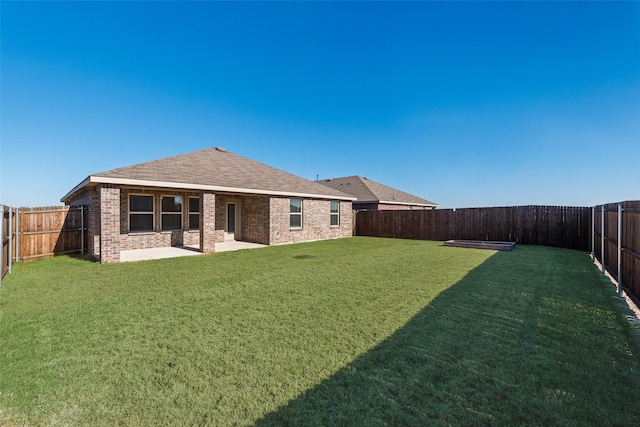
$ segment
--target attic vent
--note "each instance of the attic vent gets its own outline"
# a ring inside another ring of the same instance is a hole
[[[216,150],[220,152],[226,153],[228,151],[223,147],[215,147],[215,151]]]

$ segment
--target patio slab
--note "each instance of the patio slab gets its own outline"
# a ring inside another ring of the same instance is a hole
[[[197,246],[183,246],[181,247],[171,247],[153,248],[121,251],[120,256],[120,262],[131,262],[148,260],[200,255],[202,254]],[[226,241],[215,244],[215,252],[223,252],[258,248],[267,246],[254,243],[238,241]]]
[[[265,247],[268,245],[265,245],[254,243],[239,241],[223,241],[225,242],[215,243],[215,251],[220,252],[233,251],[247,249],[253,249]]]
[[[120,251],[120,262],[130,262],[157,259],[171,258],[185,256],[189,256],[202,255],[198,248],[186,247],[164,247],[160,248],[154,248]]]

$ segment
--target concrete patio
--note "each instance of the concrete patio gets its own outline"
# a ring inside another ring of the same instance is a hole
[[[188,256],[202,255],[198,246],[183,246],[181,247],[168,247],[120,251],[120,262],[129,262],[179,257]],[[267,245],[238,241],[226,241],[215,244],[215,252],[224,252],[265,247]]]

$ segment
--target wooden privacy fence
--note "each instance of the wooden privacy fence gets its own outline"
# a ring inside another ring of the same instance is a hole
[[[626,201],[621,203],[605,204],[594,207],[592,211],[593,222],[592,231],[592,256],[600,262],[603,271],[607,270],[618,283],[618,293],[623,289],[640,307],[640,201]]]
[[[32,208],[13,208],[1,206],[3,217],[2,226],[2,277],[11,270],[12,263],[21,260],[30,260],[77,252],[83,252],[87,245],[86,226],[86,209],[82,206],[63,206]]]
[[[583,207],[538,206],[518,206],[512,207],[473,208],[399,211],[359,211],[356,216],[356,235],[427,240],[479,240],[508,241],[523,244],[533,244],[589,251],[591,247],[591,208]]]
[[[86,233],[84,233],[86,221],[86,209],[81,206],[64,206],[60,207],[51,207],[22,209],[18,209],[19,224],[17,228],[19,235],[19,258],[25,260],[49,257],[56,255],[83,251],[86,246]]]

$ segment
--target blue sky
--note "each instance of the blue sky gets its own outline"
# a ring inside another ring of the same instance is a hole
[[[497,206],[530,204],[581,205],[640,199],[640,2],[289,2],[265,3],[171,2],[25,3],[1,2],[0,203],[15,206],[54,205],[69,190],[92,173],[210,147],[217,146],[309,179],[360,175],[439,203],[443,207]]]

